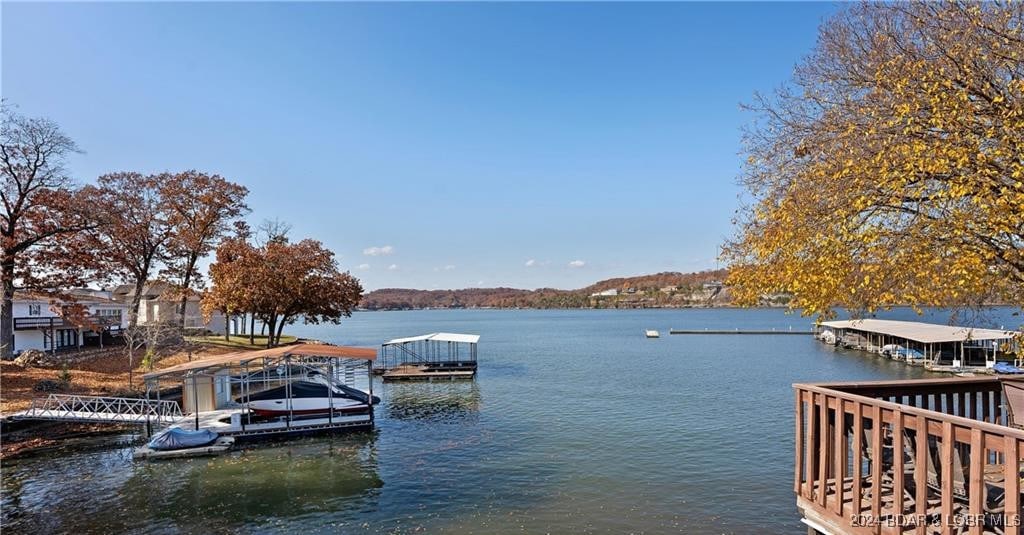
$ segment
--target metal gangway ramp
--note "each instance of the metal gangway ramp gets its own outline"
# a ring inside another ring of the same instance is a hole
[[[172,423],[183,418],[180,406],[174,401],[139,398],[126,398],[57,394],[51,394],[47,397],[34,399],[29,409],[11,415],[12,419],[29,420],[44,420],[78,422],[150,424]]]

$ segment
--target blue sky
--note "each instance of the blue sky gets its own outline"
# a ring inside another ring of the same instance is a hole
[[[449,288],[491,286],[576,288],[606,277],[712,268],[739,201],[740,128],[753,118],[738,105],[783,83],[815,42],[818,26],[837,6],[817,3],[630,4],[310,3],[107,3],[30,4],[2,3],[2,95],[28,115],[46,115],[60,124],[86,152],[71,159],[71,171],[83,184],[106,172],[196,169],[219,173],[250,188],[251,222],[276,217],[293,224],[293,236],[321,239],[369,289],[385,287]]]

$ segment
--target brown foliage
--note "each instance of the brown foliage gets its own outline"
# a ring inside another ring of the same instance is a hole
[[[22,117],[6,106],[0,105],[2,118],[0,126],[0,198],[4,207],[0,217],[0,280],[3,302],[0,314],[0,358],[10,358],[11,350],[13,306],[12,302],[16,280],[22,288],[50,294],[79,283],[91,274],[97,259],[87,242],[81,239],[81,231],[95,227],[97,222],[87,202],[87,196],[67,174],[64,165],[66,155],[78,150],[73,141],[63,133],[55,123],[46,119]]]
[[[349,316],[362,296],[362,288],[358,280],[346,272],[339,272],[333,253],[323,248],[320,242],[308,239],[292,244],[281,238],[270,240],[260,247],[252,246],[244,235],[226,240],[217,248],[217,261],[209,268],[213,287],[204,293],[203,306],[205,314],[220,309],[228,314],[251,313],[270,327],[268,347],[278,343],[284,325],[289,324],[300,318],[309,323],[329,322],[340,323],[341,318]]]

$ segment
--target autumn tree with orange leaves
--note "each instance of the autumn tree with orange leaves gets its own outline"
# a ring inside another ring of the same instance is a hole
[[[82,232],[100,224],[89,202],[90,190],[77,185],[65,170],[65,158],[78,150],[74,142],[52,121],[41,118],[29,118],[18,114],[7,105],[0,105],[0,202],[0,287],[2,291],[2,305],[0,309],[0,358],[11,359],[13,348],[13,301],[16,281],[22,289],[53,295],[88,279],[93,273],[97,259],[95,252],[82,238]]]
[[[169,174],[149,175],[133,172],[116,172],[98,177],[98,189],[95,201],[95,209],[108,222],[93,233],[96,249],[104,251],[105,261],[112,275],[128,282],[133,288],[129,304],[129,328],[133,329],[137,326],[139,309],[143,291],[150,277],[167,257],[167,246],[173,236],[173,227],[168,208],[161,186],[173,177]]]
[[[248,243],[244,237],[224,240],[217,250],[217,261],[210,266],[210,277],[214,285],[204,293],[203,310],[208,315],[217,310],[224,311],[228,314],[251,313],[268,327],[268,347],[279,344],[284,326],[301,319],[308,323],[328,322],[338,324],[343,317],[349,317],[362,296],[362,287],[357,278],[339,270],[333,253],[325,248],[319,241],[308,239],[293,243],[282,237],[270,240],[258,247]]]
[[[770,97],[759,97],[751,107],[759,119],[745,134],[744,145],[748,160],[742,180],[754,202],[739,219],[737,236],[723,250],[731,270],[728,281],[740,303],[755,304],[765,293],[792,292],[791,306],[811,315],[829,315],[837,305],[865,311],[901,304],[959,306],[998,301],[1024,305],[1024,2],[924,2],[862,3],[849,7],[822,26],[816,48],[797,68],[791,82]]]
[[[210,254],[231,228],[231,224],[248,211],[245,201],[248,189],[218,176],[192,170],[175,174],[160,186],[172,231],[167,245],[166,266],[162,273],[170,278],[181,294],[178,313],[179,328],[185,327],[187,299],[194,290],[202,288],[203,282],[202,275],[197,268],[198,262]]]

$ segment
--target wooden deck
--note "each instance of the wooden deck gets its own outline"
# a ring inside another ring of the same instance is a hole
[[[1024,432],[1008,427],[1000,381],[992,376],[927,380],[796,385],[794,490],[803,519],[815,531],[840,534],[1019,534],[1021,518],[1021,455],[1024,448]]]
[[[411,366],[407,365],[389,369],[384,371],[382,375],[384,381],[422,381],[453,380],[472,379],[475,375],[476,371],[472,369],[464,369],[442,368],[427,366]]]

